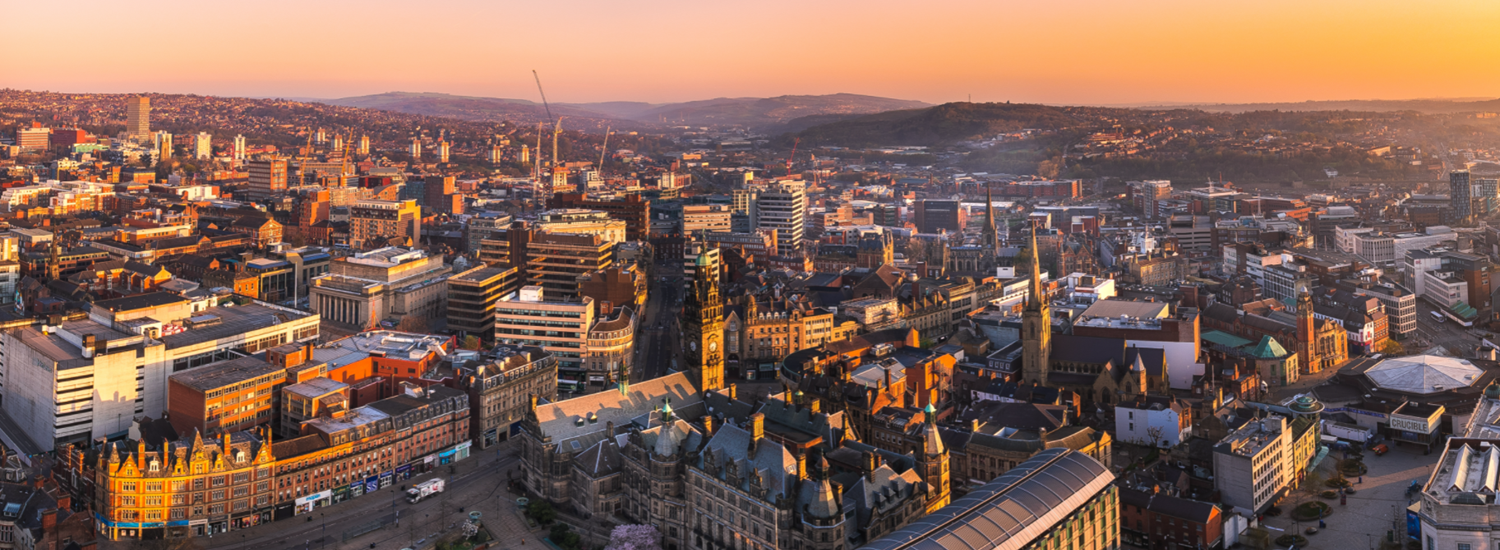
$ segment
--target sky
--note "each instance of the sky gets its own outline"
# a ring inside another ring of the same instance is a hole
[[[649,0],[550,0],[539,2],[480,0],[243,0],[231,1],[143,0],[1,1],[9,50],[0,57],[0,87],[73,92],[149,92],[261,97],[345,97],[393,91],[428,92],[538,100],[532,69],[539,71],[550,102],[641,101],[657,103],[702,99],[848,92],[938,103],[964,100],[1107,105],[1161,102],[1281,102],[1315,100],[1500,97],[1500,2],[1492,0],[1256,0],[1039,0],[1035,1]]]

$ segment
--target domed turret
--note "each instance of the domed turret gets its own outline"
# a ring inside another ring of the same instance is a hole
[[[1493,381],[1484,389],[1484,397],[1492,399],[1500,399],[1500,381]]]

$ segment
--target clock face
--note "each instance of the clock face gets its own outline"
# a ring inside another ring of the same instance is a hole
[[[693,342],[689,344],[692,351],[697,351],[697,342]]]
[[[711,341],[708,347],[709,351],[716,351],[717,349],[717,342],[715,341]]]

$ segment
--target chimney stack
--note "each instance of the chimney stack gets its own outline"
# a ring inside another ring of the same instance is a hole
[[[750,423],[749,430],[753,441],[758,443],[764,436],[764,414],[757,412],[749,417]]]
[[[726,396],[731,400],[737,400],[737,392],[735,384],[730,384],[725,388]]]
[[[809,409],[811,413],[821,413],[820,399],[814,398],[809,398],[807,404]]]
[[[881,460],[878,454],[872,451],[863,451],[864,467],[867,481],[874,481],[874,472],[881,466]]]
[[[804,451],[796,454],[796,466],[798,479],[808,479],[806,460],[806,452]]]
[[[712,415],[705,415],[701,417],[701,421],[708,436],[713,436],[715,428]]]

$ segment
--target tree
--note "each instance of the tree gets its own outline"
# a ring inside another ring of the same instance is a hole
[[[604,550],[660,550],[660,534],[656,527],[651,525],[621,525],[614,528],[610,536],[610,541]]]
[[[1165,447],[1164,430],[1161,426],[1148,426],[1146,429],[1146,438],[1150,441],[1149,445],[1153,447]]]
[[[1403,355],[1405,352],[1404,347],[1399,342],[1388,339],[1379,345],[1377,351],[1383,354],[1392,355]]]
[[[461,345],[462,349],[473,350],[481,350],[482,342],[479,337],[472,335],[468,335],[464,337]]]
[[[527,505],[525,514],[540,525],[547,525],[553,522],[556,518],[556,512],[548,501],[539,498],[530,501]]]
[[[429,319],[423,316],[413,315],[406,315],[399,322],[396,327],[397,330],[407,332],[424,333],[431,330]]]
[[[563,523],[557,523],[552,526],[549,533],[549,539],[558,546],[566,550],[577,550],[582,548],[580,535],[572,531],[571,526]]]

